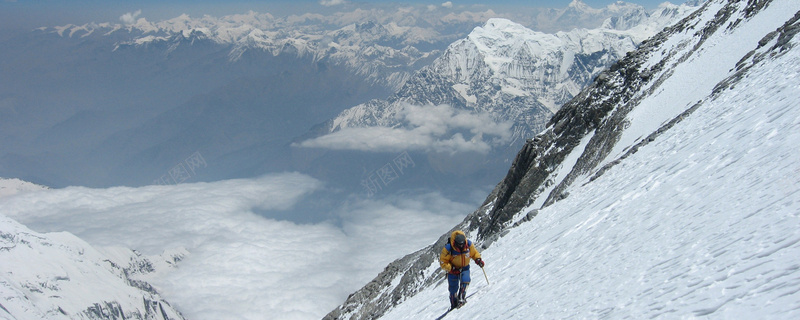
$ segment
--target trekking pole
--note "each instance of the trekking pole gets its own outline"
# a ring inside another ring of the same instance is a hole
[[[489,285],[489,282],[488,277],[485,272],[485,269],[481,266],[480,268],[482,269],[482,273],[483,273],[487,282],[487,285]]]

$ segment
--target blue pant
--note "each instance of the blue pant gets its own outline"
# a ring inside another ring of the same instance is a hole
[[[471,281],[469,269],[469,265],[462,268],[461,273],[457,275],[452,274],[448,274],[448,280],[451,306],[455,306],[459,300],[465,300],[466,296],[466,291]]]

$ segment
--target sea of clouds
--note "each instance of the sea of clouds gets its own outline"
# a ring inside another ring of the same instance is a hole
[[[270,218],[268,212],[290,211],[301,202],[315,200],[316,194],[325,190],[325,184],[309,176],[297,173],[280,173],[258,178],[135,188],[119,187],[104,189],[72,187],[23,193],[0,199],[0,212],[39,232],[71,232],[100,250],[121,247],[134,249],[146,255],[158,255],[166,251],[185,249],[189,254],[173,269],[160,271],[148,279],[162,295],[190,319],[299,319],[320,318],[380,272],[389,262],[430,244],[462,219],[476,205],[453,202],[436,193],[413,195],[388,195],[383,198],[354,198],[338,208],[331,208],[328,220],[305,224]]]

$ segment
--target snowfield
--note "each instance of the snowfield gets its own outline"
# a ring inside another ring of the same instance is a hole
[[[796,36],[790,43],[795,47],[782,55],[766,59],[752,67],[741,81],[713,97],[705,98],[695,112],[592,182],[576,181],[567,198],[541,210],[534,219],[514,229],[483,252],[489,284],[475,267],[468,304],[448,314],[445,319],[556,319],[575,318],[646,319],[650,318],[773,319],[800,319],[800,153],[797,148],[800,143],[800,52]],[[446,283],[441,283],[406,300],[381,319],[434,319],[448,308]],[[798,9],[788,1],[777,1],[760,16],[783,22]],[[691,76],[714,80],[720,73],[695,74],[687,68],[672,75],[675,85],[663,87],[666,92],[679,89],[681,80]]]

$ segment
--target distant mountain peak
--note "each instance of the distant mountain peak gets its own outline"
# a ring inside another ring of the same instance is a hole
[[[578,9],[582,11],[591,10],[592,8],[584,2],[580,0],[572,0],[568,5],[567,7],[570,8]]]
[[[601,71],[629,51],[635,49],[638,42],[658,31],[670,22],[682,17],[690,11],[689,7],[677,11],[663,19],[649,20],[646,14],[640,19],[625,19],[614,22],[619,26],[627,23],[627,31],[607,29],[576,29],[568,32],[546,33],[531,30],[519,23],[503,18],[488,19],[482,26],[475,27],[466,37],[453,43],[433,63],[410,78],[400,90],[386,101],[366,103],[345,111],[329,122],[329,134],[346,128],[379,126],[395,127],[399,124],[393,115],[402,109],[401,103],[424,104],[444,104],[477,112],[488,112],[494,120],[511,119],[516,122],[511,145],[519,143],[544,128],[544,121]],[[633,29],[638,25],[646,25],[650,27]]]
[[[597,9],[593,8],[584,2],[580,0],[574,0],[563,10],[562,15],[574,16],[591,15],[595,15],[603,13],[603,9]]]
[[[48,187],[39,185],[33,183],[18,179],[14,178],[15,179],[0,178],[0,198],[17,194],[35,191],[45,190],[49,189]]]

